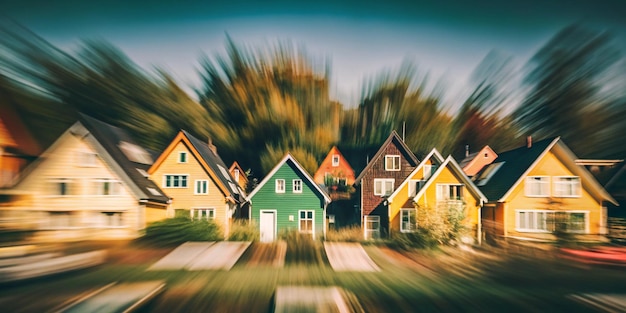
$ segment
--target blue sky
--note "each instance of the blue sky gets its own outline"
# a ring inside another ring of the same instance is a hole
[[[386,69],[397,68],[405,58],[414,61],[422,73],[429,72],[433,80],[442,79],[451,92],[448,101],[459,101],[453,96],[463,93],[468,76],[488,52],[493,49],[512,56],[521,65],[543,44],[562,27],[572,22],[583,22],[596,27],[614,29],[618,41],[626,43],[626,1],[595,0],[547,1],[543,0],[507,1],[486,0],[474,1],[451,0],[433,1],[382,1],[322,0],[309,2],[232,0],[204,1],[101,1],[64,0],[52,1],[23,0],[0,4],[5,15],[14,19],[49,41],[65,49],[74,49],[81,39],[105,39],[118,47],[137,63],[148,69],[155,65],[167,69],[184,85],[198,86],[197,70],[201,54],[212,56],[223,51],[226,32],[238,43],[256,46],[275,43],[279,40],[289,40],[296,44],[305,46],[312,57],[331,59],[334,97],[349,105],[357,102],[362,80]]]

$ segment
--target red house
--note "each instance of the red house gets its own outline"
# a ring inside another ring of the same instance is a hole
[[[326,186],[331,191],[342,191],[339,189],[345,189],[353,184],[355,180],[355,175],[354,170],[336,146],[333,146],[323,161],[314,175],[314,180],[317,184]]]
[[[361,220],[365,239],[376,238],[388,234],[389,225],[386,200],[395,190],[418,165],[419,161],[404,142],[394,130],[367,165],[356,179],[355,184],[360,190],[360,196]]]

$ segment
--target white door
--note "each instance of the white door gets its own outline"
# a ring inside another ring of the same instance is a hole
[[[275,240],[276,230],[276,211],[260,211],[260,242],[271,242]]]

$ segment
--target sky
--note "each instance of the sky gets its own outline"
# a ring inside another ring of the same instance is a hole
[[[54,1],[24,0],[18,1],[0,0],[0,17],[13,19],[55,45],[70,51],[76,49],[82,39],[103,39],[118,47],[139,65],[149,70],[157,66],[167,70],[191,91],[193,87],[199,87],[200,58],[204,55],[211,57],[223,53],[227,33],[236,43],[259,47],[287,40],[304,47],[311,56],[318,59],[329,59],[332,66],[332,96],[348,105],[357,103],[363,81],[384,70],[397,69],[405,59],[414,62],[421,73],[428,73],[431,81],[440,81],[457,96],[467,90],[468,78],[472,71],[491,50],[513,57],[515,62],[523,64],[552,36],[562,27],[575,22],[582,22],[594,27],[613,30],[619,42],[626,47],[626,0],[512,0],[508,1],[490,0],[443,0],[439,1],[403,0],[372,1],[368,0],[322,0],[306,2],[291,1],[225,0],[134,1],[114,0],[107,1],[61,0]],[[447,101],[460,101],[453,96]]]

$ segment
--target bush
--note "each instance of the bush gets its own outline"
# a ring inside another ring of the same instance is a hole
[[[161,245],[177,245],[189,241],[217,241],[223,239],[223,235],[219,226],[215,221],[197,220],[191,220],[188,216],[179,216],[169,219],[152,223],[147,227],[146,232],[142,240],[152,244]]]
[[[326,241],[354,242],[358,242],[363,241],[363,232],[361,227],[357,226],[351,226],[338,229],[328,229],[326,236]]]
[[[259,230],[256,224],[252,222],[244,221],[235,221],[232,225],[231,231],[228,240],[231,241],[257,241],[260,239],[260,235]]]
[[[302,234],[294,230],[286,230],[279,233],[279,238],[287,242],[287,253],[285,259],[286,262],[312,264],[321,264],[325,263],[322,251],[321,242],[316,240],[313,240],[309,234]]]

